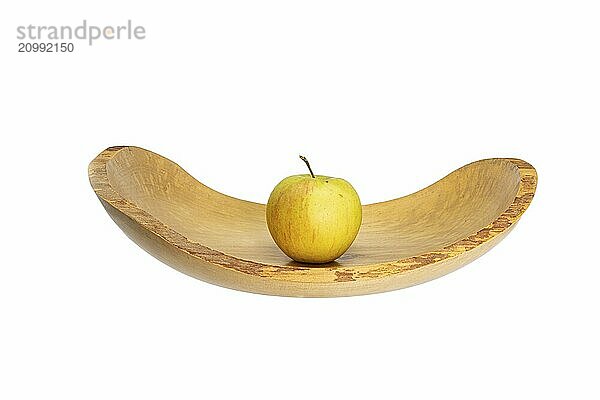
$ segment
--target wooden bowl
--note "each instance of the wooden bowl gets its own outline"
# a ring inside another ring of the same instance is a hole
[[[268,231],[265,218],[265,205],[242,200],[216,192],[196,180],[175,163],[159,155],[137,147],[111,147],[99,154],[89,165],[89,176],[92,187],[110,216],[129,238],[155,257],[181,272],[210,283],[234,289],[270,295],[307,297],[326,297],[360,295],[403,288],[428,281],[456,270],[489,250],[509,232],[532,201],[537,183],[536,171],[529,163],[518,159],[487,159],[468,164],[428,187],[410,195],[393,200],[363,206],[363,222],[357,238],[349,250],[335,262],[321,265],[302,264],[291,261],[277,248]]]

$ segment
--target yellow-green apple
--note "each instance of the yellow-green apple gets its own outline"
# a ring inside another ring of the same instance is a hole
[[[284,253],[295,261],[307,263],[327,263],[341,256],[351,245],[358,233],[362,220],[362,209],[359,197],[352,185],[344,179],[315,175],[305,157],[299,156],[307,164],[310,174],[296,175],[285,178],[274,188],[267,203],[266,216],[268,228],[276,244]]]

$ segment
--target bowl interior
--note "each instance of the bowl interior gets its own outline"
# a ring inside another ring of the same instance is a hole
[[[398,260],[438,250],[477,232],[488,225],[507,209],[517,194],[520,178],[518,168],[511,162],[500,158],[480,161],[464,166],[423,190],[398,199],[363,206],[363,223],[357,238],[349,250],[336,262],[346,266],[366,265]],[[109,183],[118,194],[190,240],[237,258],[272,265],[296,264],[281,252],[270,237],[265,220],[265,205],[237,199],[212,190],[195,179],[175,163],[157,154],[138,148],[126,148],[119,152],[107,163],[106,168]]]

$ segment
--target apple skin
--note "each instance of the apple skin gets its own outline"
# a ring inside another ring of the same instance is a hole
[[[317,175],[313,178],[310,174],[290,176],[284,179],[275,187],[269,198],[266,209],[266,218],[269,231],[277,246],[289,257],[297,262],[310,263],[328,263],[340,257],[350,246],[358,234],[362,220],[362,207],[358,194],[349,182],[343,179]]]

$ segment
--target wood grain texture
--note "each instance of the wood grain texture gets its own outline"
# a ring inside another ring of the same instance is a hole
[[[92,187],[110,216],[131,239],[148,252],[171,267],[201,280],[229,288],[264,294],[305,297],[325,297],[359,295],[399,289],[432,280],[455,270],[489,250],[510,231],[532,201],[537,183],[537,173],[529,163],[518,159],[487,159],[468,164],[423,190],[394,200],[363,206],[363,223],[357,238],[348,251],[335,262],[321,265],[301,264],[290,260],[276,246],[269,234],[265,218],[265,205],[237,199],[214,191],[196,180],[175,163],[159,155],[137,147],[111,147],[102,152],[89,165],[89,176]]]

